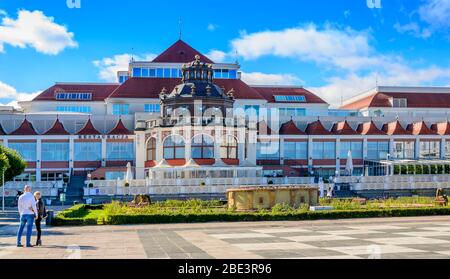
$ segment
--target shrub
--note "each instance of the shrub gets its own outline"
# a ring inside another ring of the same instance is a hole
[[[445,174],[450,174],[450,165],[445,165]]]
[[[128,182],[124,184],[124,187],[130,187],[130,184]]]
[[[414,165],[408,165],[408,173],[406,174],[413,175],[415,174],[415,169]]]
[[[400,173],[400,167],[398,165],[394,165],[394,175],[399,175]]]
[[[423,174],[430,174],[430,169],[428,165],[424,165],[422,166],[423,170]]]
[[[94,186],[94,184],[93,183],[89,183],[88,187],[91,188],[95,187]]]
[[[444,166],[442,165],[438,165],[437,168],[437,174],[443,174],[444,168]]]
[[[407,173],[407,166],[406,165],[402,165],[401,168],[401,173],[402,175],[406,175]]]
[[[422,165],[416,165],[415,168],[416,174],[419,175],[423,174],[423,170]]]
[[[436,166],[437,165],[431,165],[430,168],[430,174],[436,174],[437,169]]]

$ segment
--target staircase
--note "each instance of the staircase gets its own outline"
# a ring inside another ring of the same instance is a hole
[[[83,187],[84,189],[85,183],[84,185],[85,180],[85,176],[72,176],[69,184],[66,191],[66,201],[69,202],[74,202],[76,201],[81,202],[83,201],[84,191]]]

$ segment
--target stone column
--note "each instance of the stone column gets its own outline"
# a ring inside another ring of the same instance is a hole
[[[308,139],[308,172],[312,170],[313,168],[313,139],[314,138],[310,137]]]
[[[364,136],[363,143],[363,159],[366,160],[368,156],[368,139],[365,137]]]
[[[415,148],[414,154],[415,152],[414,157],[415,159],[419,159],[420,157],[420,138],[416,138],[415,143],[414,150]]]
[[[156,141],[156,153],[155,158],[157,163],[159,163],[163,158],[163,143],[162,132],[160,131],[157,132]]]
[[[74,139],[75,138],[71,137],[69,139],[69,169],[72,170],[73,170],[74,166],[74,159],[75,161],[74,154],[74,150],[75,146],[74,143]]]
[[[185,158],[186,162],[190,161],[192,158],[192,137],[193,139],[192,130],[188,128],[186,129],[185,142]]]
[[[104,136],[101,141],[102,143],[102,167],[105,167],[106,166],[107,154],[107,145],[106,136]]]
[[[335,155],[336,161],[336,171],[339,175],[340,173],[340,171],[341,159],[347,159],[345,158],[341,158],[340,153],[341,153],[341,142],[339,138],[337,139],[336,140],[336,157]]]
[[[284,149],[284,140],[280,135],[279,145],[280,161],[280,165],[284,165],[284,160],[285,156]]]
[[[256,161],[257,161],[256,157],[257,149],[257,131],[252,129],[251,128],[248,132],[247,152],[247,160],[251,163],[256,165]]]
[[[393,138],[392,137],[389,141],[389,149],[390,159],[393,159],[394,157],[394,146],[395,142]]]
[[[441,159],[445,159],[446,157],[446,142],[445,138],[442,138],[440,144],[440,157]]]
[[[144,179],[145,177],[145,163],[147,159],[147,143],[145,133],[145,131],[135,131],[135,150],[136,166],[135,175],[136,179]]]
[[[42,149],[42,141],[41,139],[37,139],[36,142],[36,182],[41,182],[41,169],[42,155],[41,157]]]

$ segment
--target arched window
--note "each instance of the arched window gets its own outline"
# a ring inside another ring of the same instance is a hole
[[[192,158],[195,159],[213,159],[214,157],[214,143],[213,139],[209,136],[205,135],[201,134],[203,135],[198,135],[193,138],[192,147]]]
[[[156,140],[153,138],[152,138],[148,141],[147,148],[147,161],[155,161],[156,159]]]
[[[175,159],[184,159],[185,157],[185,142],[184,140],[181,136],[175,135],[167,138],[164,142],[163,152],[164,154],[164,159],[168,160]]]
[[[223,139],[223,140],[221,148],[221,158],[224,159],[237,159],[238,157],[238,147],[237,140],[232,136],[228,136]]]

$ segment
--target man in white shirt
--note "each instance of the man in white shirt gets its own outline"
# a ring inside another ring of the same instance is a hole
[[[34,220],[37,216],[38,212],[36,206],[36,201],[34,196],[31,192],[31,187],[27,185],[24,188],[24,194],[21,195],[18,200],[18,209],[20,216],[20,224],[19,229],[17,235],[17,247],[24,247],[21,243],[22,236],[25,226],[27,226],[26,239],[26,247],[33,247],[31,244],[31,239],[32,231]]]

